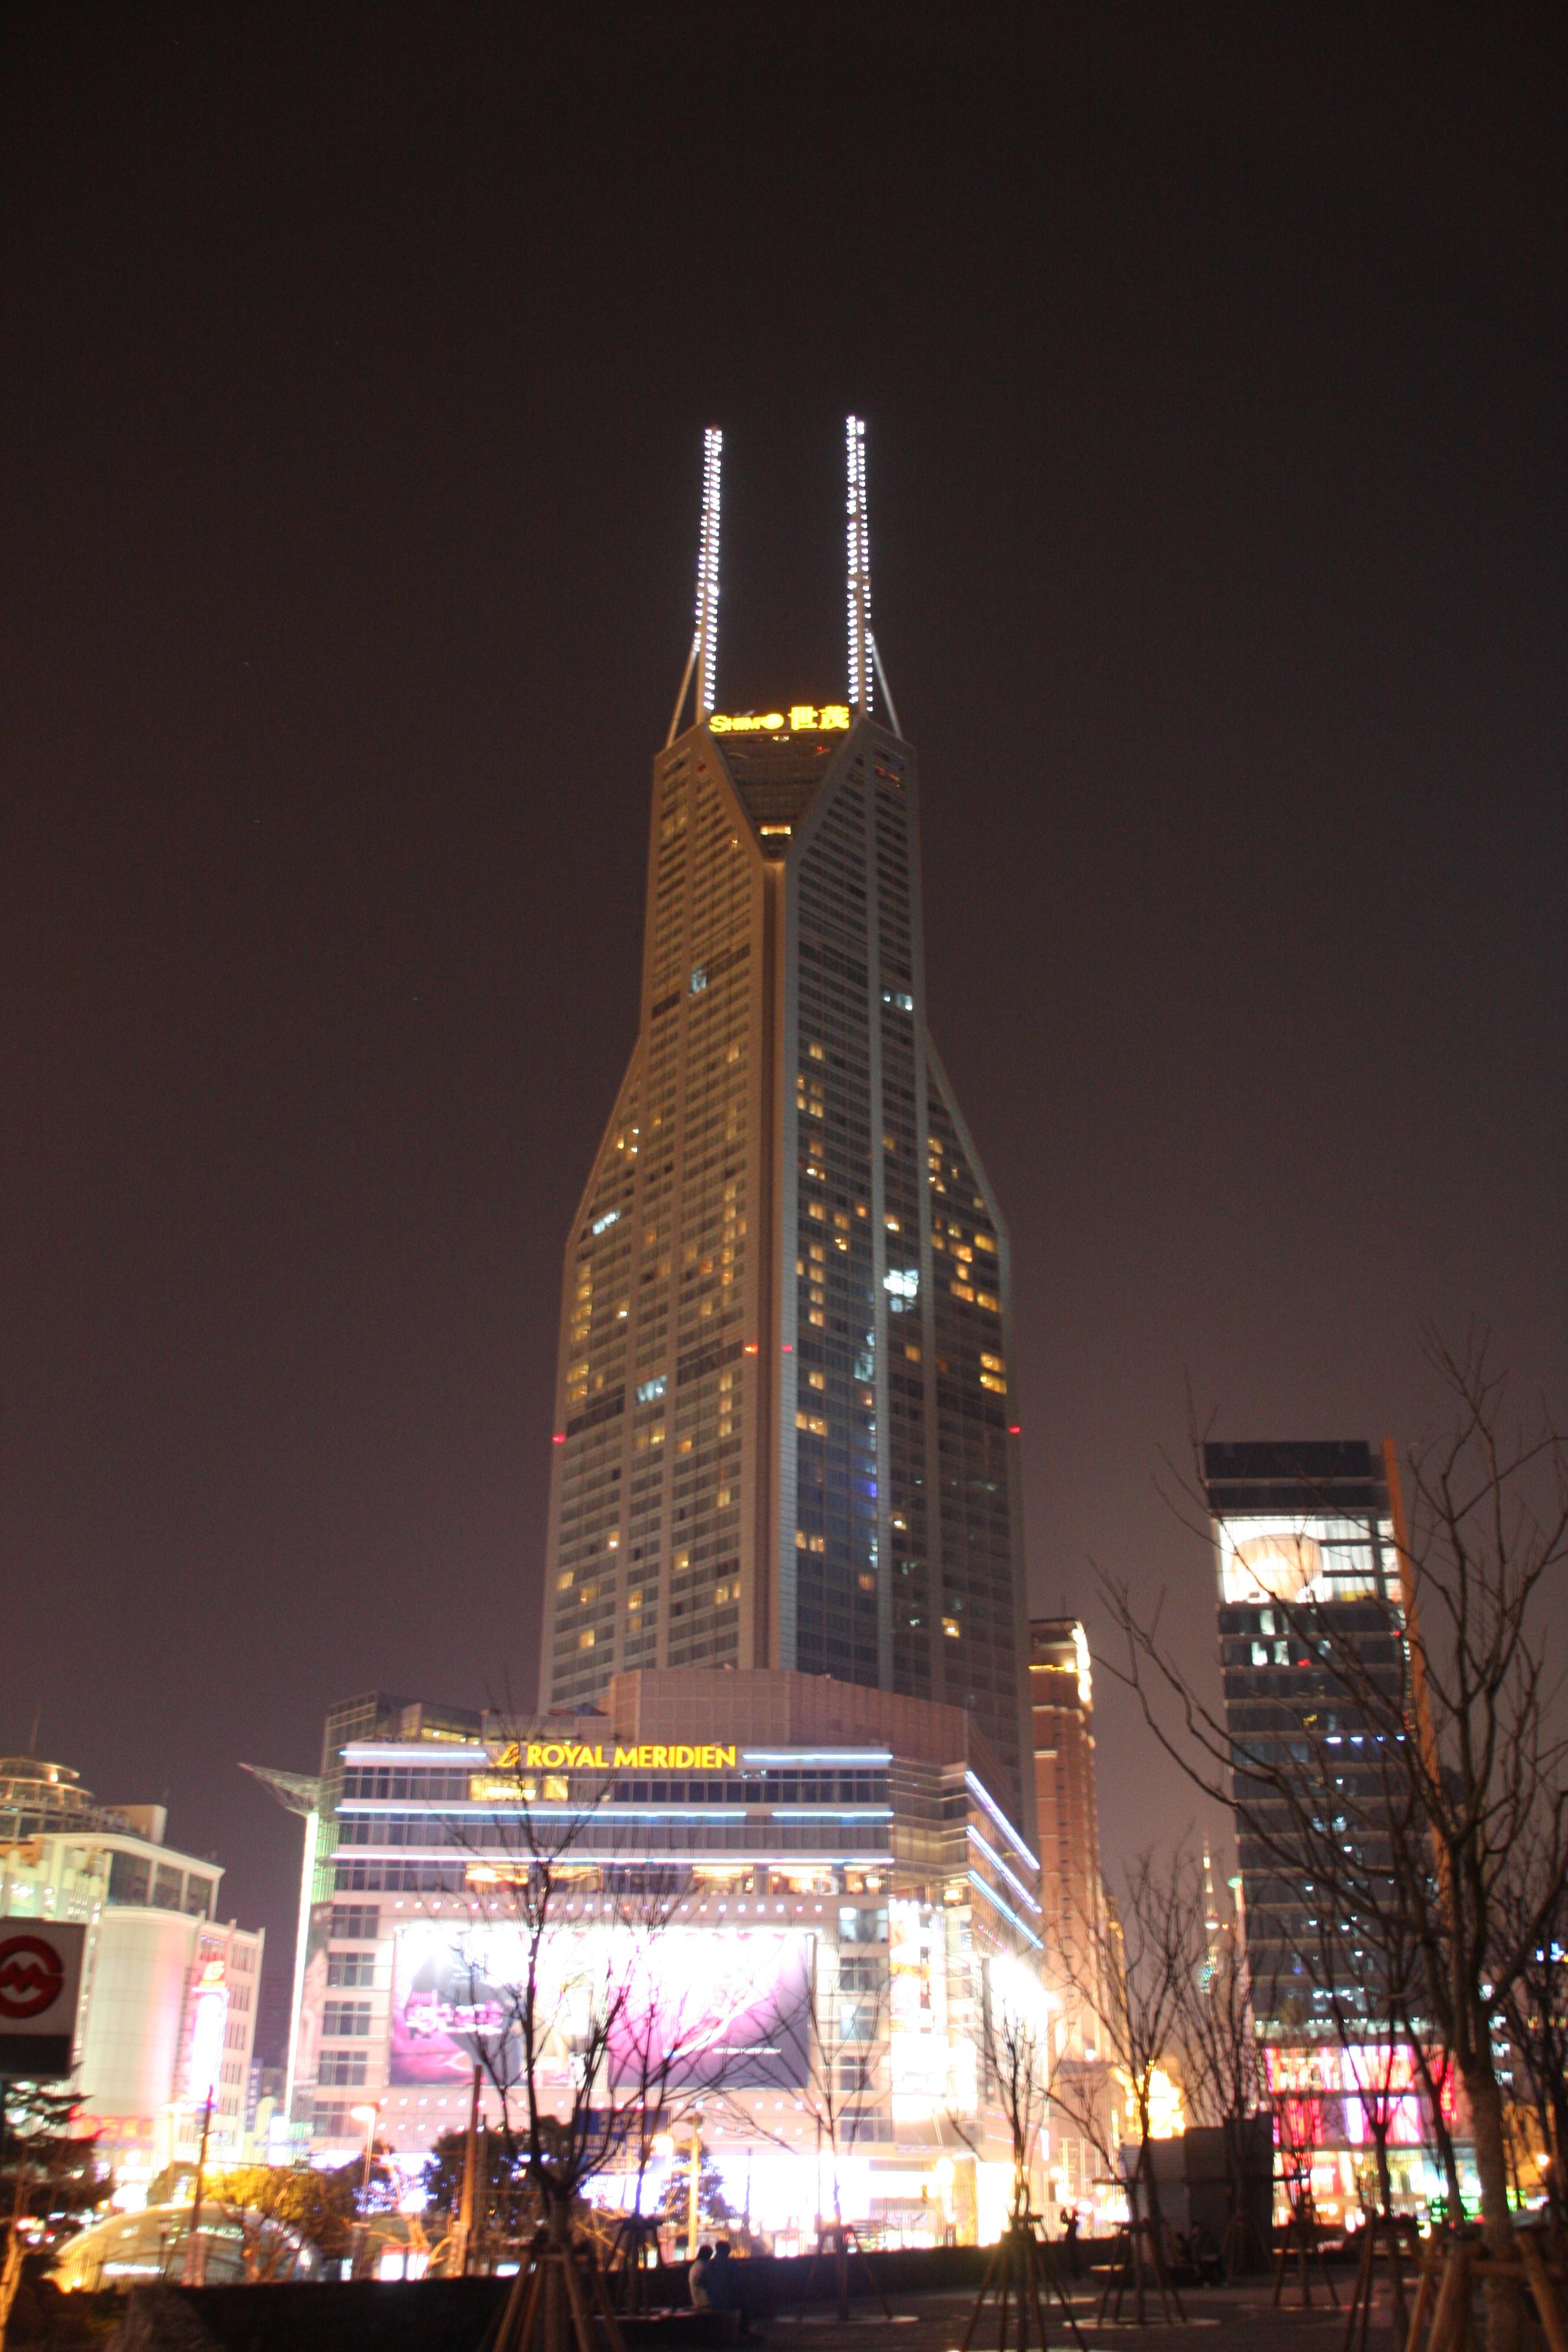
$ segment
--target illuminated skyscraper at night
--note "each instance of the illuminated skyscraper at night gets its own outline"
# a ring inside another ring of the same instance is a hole
[[[862,427],[848,424],[849,686],[846,700],[728,716],[715,709],[720,436],[708,436],[696,633],[669,739],[655,761],[638,1037],[567,1244],[560,1342],[541,1700],[555,1710],[593,1705],[621,1668],[784,1667],[966,1706],[998,1753],[1016,1819],[1032,1819],[1026,1607],[1009,1330],[1008,1241],[1002,1217],[926,1025],[916,754],[900,735],[870,627]]]
[[[1332,1772],[1369,1874],[1386,1866],[1379,1738],[1363,1697],[1335,1661],[1353,1657],[1368,1688],[1383,1694],[1384,1720],[1398,1716],[1407,1662],[1397,1551],[1386,1468],[1364,1441],[1205,1444],[1203,1478],[1215,1540],[1226,1722],[1235,1758],[1238,1855],[1255,2009],[1266,2039],[1296,2041],[1309,2026],[1322,2028],[1333,2004],[1376,2012],[1379,1990],[1349,1941],[1323,1942],[1312,1882],[1279,1860],[1292,1843],[1291,1811],[1270,1787],[1269,1771]]]

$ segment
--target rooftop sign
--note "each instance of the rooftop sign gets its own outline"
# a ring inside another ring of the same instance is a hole
[[[708,724],[714,734],[738,733],[778,734],[782,732],[837,730],[846,732],[851,726],[852,714],[849,706],[834,704],[826,706],[795,705],[786,712],[773,711],[761,715],[750,714],[729,715],[713,712],[708,715]]]
[[[625,1746],[618,1743],[545,1742],[509,1743],[493,1759],[498,1769],[623,1769],[667,1771],[731,1769],[736,1765],[737,1752],[735,1746],[672,1744]]]

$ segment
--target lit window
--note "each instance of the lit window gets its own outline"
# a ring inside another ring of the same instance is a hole
[[[558,1577],[557,1589],[563,1591],[569,1591],[573,1587],[574,1580],[574,1571],[569,1570],[563,1572]]]
[[[962,1629],[957,1619],[944,1616],[942,1621],[942,1632],[947,1638],[959,1639],[962,1635]]]
[[[824,1391],[826,1386],[826,1375],[822,1370],[813,1370],[807,1372],[808,1385],[816,1391]]]
[[[985,1370],[1004,1374],[1006,1370],[1005,1360],[998,1355],[983,1351],[980,1356],[980,1363]]]
[[[900,1220],[891,1214],[886,1216],[885,1221],[886,1229],[890,1232],[897,1233],[901,1230]]]
[[[721,1486],[716,1495],[716,1507],[721,1509],[729,1507],[732,1500],[732,1489],[728,1486]]]
[[[825,1050],[821,1044],[811,1042],[807,1047],[807,1052],[810,1058],[822,1062],[825,1058]]]
[[[667,1376],[659,1375],[639,1383],[636,1391],[637,1403],[648,1403],[663,1396],[666,1391]]]
[[[823,1416],[807,1412],[803,1410],[797,1410],[795,1419],[797,1429],[816,1435],[824,1436],[827,1435],[827,1423]]]
[[[628,1592],[626,1603],[628,1612],[634,1612],[641,1610],[642,1604],[642,1594],[639,1589]]]
[[[952,1295],[964,1301],[973,1302],[975,1297],[973,1286],[955,1280],[950,1286]]]
[[[595,1646],[596,1635],[593,1629],[587,1629],[579,1634],[577,1643],[578,1651],[586,1651]]]
[[[826,1318],[824,1311],[820,1308],[814,1307],[808,1312],[808,1323],[815,1328],[825,1328]]]
[[[906,1343],[904,1352],[907,1360],[917,1363],[921,1360],[921,1349],[918,1345]]]
[[[1000,1313],[1000,1301],[998,1297],[988,1292],[982,1290],[976,1293],[977,1303],[983,1307],[993,1313]]]
[[[1005,1395],[1008,1392],[1005,1380],[988,1372],[981,1372],[980,1381],[983,1388],[996,1394]]]
[[[808,1202],[808,1215],[814,1219],[826,1222],[826,1213],[823,1204],[818,1202]]]
[[[875,1592],[877,1586],[877,1579],[873,1572],[862,1572],[858,1580],[859,1590],[868,1593]]]
[[[976,1232],[974,1238],[974,1246],[995,1255],[997,1246],[995,1240],[984,1233]]]

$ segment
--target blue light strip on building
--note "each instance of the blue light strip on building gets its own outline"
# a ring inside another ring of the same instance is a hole
[[[967,1874],[969,1881],[1018,1931],[1035,1949],[1043,1950],[1043,1942],[995,1892],[972,1869]]]
[[[407,1742],[394,1745],[348,1742],[339,1751],[340,1757],[353,1764],[395,1765],[405,1769],[426,1769],[434,1767],[493,1767],[490,1748],[468,1743]]]
[[[776,1807],[770,1809],[770,1817],[776,1821],[810,1821],[815,1820],[842,1822],[884,1821],[893,1818],[893,1809],[889,1806],[851,1810],[829,1810],[818,1807]]]
[[[1040,1867],[1039,1860],[1027,1846],[992,1797],[973,1771],[965,1769],[965,1784],[979,1800],[994,1821],[1016,1853],[1038,1874]]]
[[[613,1803],[578,1808],[541,1804],[503,1804],[461,1801],[448,1805],[423,1804],[417,1800],[351,1800],[342,1801],[337,1809],[342,1815],[381,1816],[422,1813],[432,1820],[530,1820],[557,1823],[600,1821],[676,1820],[732,1824],[747,1821],[745,1807],[645,1806]]]
[[[891,1763],[891,1751],[881,1749],[837,1749],[834,1750],[742,1750],[742,1763],[788,1768],[825,1764],[849,1768],[876,1769]]]
[[[971,1824],[966,1827],[967,1840],[981,1850],[994,1867],[1000,1871],[1031,1911],[1040,1915],[1041,1906],[1010,1867],[976,1829]]]

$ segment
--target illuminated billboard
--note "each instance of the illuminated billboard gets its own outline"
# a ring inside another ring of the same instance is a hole
[[[1223,1600],[1231,1604],[1279,1601],[1289,1606],[1384,1594],[1397,1599],[1398,1590],[1392,1522],[1376,1522],[1379,1543],[1373,1544],[1373,1523],[1325,1513],[1300,1517],[1240,1517],[1216,1521]]]
[[[1366,2111],[1386,2105],[1391,2146],[1419,2147],[1426,2137],[1425,2109],[1414,2053],[1405,2045],[1366,2044],[1343,2048],[1318,2045],[1293,2048],[1268,2045],[1263,2053],[1269,2093],[1290,2107],[1298,2139],[1364,2145],[1373,2137]],[[1451,2126],[1457,2119],[1447,2098],[1443,2103]]]
[[[214,1958],[198,1968],[192,1990],[184,2095],[197,2105],[216,2099],[225,2049],[229,1999],[224,1961]]]
[[[734,1927],[646,1930],[622,1924],[587,1924],[552,1929],[541,1944],[535,1979],[536,2082],[548,2090],[570,2088],[586,2049],[604,2045],[605,2086],[619,2091],[643,2084],[660,2095],[700,2088],[799,2087],[807,2078],[812,1936],[800,1930]],[[477,2058],[509,2083],[521,2073],[520,2019],[530,1955],[525,1932],[516,1923],[451,1924],[422,1921],[398,1927],[395,1947],[389,2077],[395,2086],[466,2081]]]

